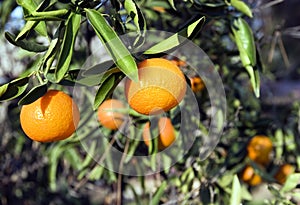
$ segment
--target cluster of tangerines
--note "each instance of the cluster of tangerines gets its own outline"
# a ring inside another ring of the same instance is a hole
[[[247,146],[247,157],[251,160],[256,163],[261,170],[265,170],[266,168],[269,164],[271,160],[270,154],[271,154],[273,148],[273,144],[270,138],[266,136],[262,135],[255,135],[249,142]],[[246,165],[242,171],[240,176],[243,181],[251,186],[255,186],[261,184],[263,180],[259,173],[256,173],[254,168],[250,165]],[[273,176],[276,181],[281,184],[284,184],[288,176],[294,172],[294,167],[290,164],[282,164]]]
[[[180,67],[184,65],[185,61],[173,61],[162,58],[151,58],[138,63],[138,69],[139,81],[135,82],[126,77],[125,90],[126,99],[131,108],[137,112],[144,115],[155,115],[162,112],[166,112],[175,107],[181,102],[185,95],[186,89],[186,79]],[[80,118],[80,113],[77,105],[70,96],[62,91],[54,90],[49,90],[46,94],[31,104],[25,105],[21,108],[20,119],[21,126],[26,135],[33,140],[41,142],[51,142],[65,139],[71,136],[75,131],[78,125]],[[126,115],[124,112],[125,106],[122,101],[115,99],[106,99],[99,107],[97,113],[99,123],[104,127],[113,130],[117,130],[123,125],[126,120]],[[166,117],[161,117],[158,121],[158,150],[162,150],[171,145],[175,139],[175,132],[170,118]],[[204,89],[204,84],[199,76],[190,78],[191,88],[194,92],[198,92]],[[150,129],[150,121],[144,125],[143,134],[143,140],[148,147],[151,139],[152,139]]]

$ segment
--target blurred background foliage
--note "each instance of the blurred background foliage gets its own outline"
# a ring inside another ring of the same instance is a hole
[[[215,65],[224,83],[227,101],[227,120],[221,140],[212,154],[205,160],[198,159],[197,141],[185,158],[169,169],[155,175],[136,177],[122,176],[121,191],[118,182],[119,175],[97,165],[76,140],[67,140],[56,143],[42,144],[29,140],[20,129],[18,99],[0,104],[0,131],[1,135],[0,154],[0,204],[113,204],[121,202],[127,204],[241,204],[300,204],[300,198],[298,188],[299,176],[295,175],[282,186],[274,181],[274,175],[281,164],[290,163],[298,172],[300,167],[300,118],[299,101],[300,97],[299,70],[300,62],[298,56],[300,49],[299,39],[300,35],[298,9],[300,5],[299,0],[274,0],[244,1],[252,10],[253,18],[247,17],[221,0],[208,1],[204,0],[170,1],[160,1],[143,0],[136,1],[145,16],[148,29],[177,32],[194,16],[205,15],[206,23],[193,41],[208,54]],[[22,10],[15,1],[4,0],[0,2],[1,24],[0,49],[0,84],[7,83],[34,68],[40,56],[11,45],[4,37],[4,30],[17,34],[24,24]],[[230,33],[230,19],[233,15],[244,17],[252,28],[262,65],[260,69],[261,81],[261,95],[258,99],[253,92],[248,75],[239,61],[238,51]],[[264,170],[253,164],[254,169],[262,176],[264,182],[257,186],[251,186],[243,182],[239,177],[245,165],[249,163],[246,148],[249,140],[256,134],[265,134],[273,141],[272,161]],[[91,27],[87,25],[79,34],[71,66],[79,67],[92,52],[97,41]],[[206,114],[209,109],[209,98],[206,91],[195,94],[199,101],[199,109]],[[111,2],[118,1],[103,1],[105,12],[112,13]],[[44,39],[35,34],[30,34],[38,42],[43,43]],[[58,25],[54,22],[46,25],[54,28]],[[90,147],[90,151],[97,149],[95,145]],[[82,135],[94,135],[83,131]],[[110,134],[104,127],[103,132]],[[184,60],[185,56],[179,56]]]

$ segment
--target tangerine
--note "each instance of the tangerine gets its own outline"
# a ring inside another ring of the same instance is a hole
[[[124,121],[125,117],[125,115],[124,114],[117,111],[116,109],[123,109],[125,108],[124,104],[120,100],[114,99],[109,99],[107,100],[106,100],[99,106],[98,111],[98,119],[101,125],[107,128],[112,130],[116,130],[121,127]]]
[[[22,106],[20,114],[20,120],[21,126],[26,135],[33,140],[41,142],[51,142],[65,139],[69,137],[73,134],[77,127],[80,119],[80,115],[79,110],[77,104],[73,101],[71,97],[65,93],[61,91],[55,90],[49,90],[46,94],[30,104]]]
[[[180,68],[167,59],[159,58],[153,58],[142,61],[138,64],[138,68],[139,82],[134,82],[127,78],[125,84],[125,90],[126,98],[131,108],[140,113],[145,115],[162,113],[160,112],[164,111],[168,111],[178,105],[184,97],[186,90],[186,82],[185,77]]]
[[[171,118],[163,117],[161,118],[160,118],[158,122],[158,126],[159,136],[157,136],[158,138],[158,150],[162,150],[166,148],[172,144],[175,140],[175,133],[174,128],[170,119]],[[143,138],[144,142],[148,147],[151,139],[150,126],[150,122],[147,122],[144,127],[143,132]]]
[[[256,186],[260,184],[261,182],[262,184],[262,177],[255,173],[255,171],[253,167],[249,165],[246,165],[241,174],[241,178],[243,181],[251,186]]]
[[[294,168],[291,164],[284,164],[280,166],[274,177],[280,184],[284,184],[288,176],[293,173],[295,169]]]
[[[193,77],[191,77],[190,80],[191,84],[191,88],[193,92],[199,92],[203,90],[205,86],[201,78],[197,76]]]
[[[250,159],[257,163],[262,165],[266,165],[269,163],[270,159],[270,154],[272,151],[272,142],[269,138],[269,137],[262,135],[255,135],[250,141],[247,146],[248,156]]]

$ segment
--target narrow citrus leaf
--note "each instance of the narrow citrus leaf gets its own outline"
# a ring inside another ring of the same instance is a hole
[[[152,199],[151,200],[150,204],[152,205],[156,205],[160,204],[160,200],[163,195],[164,192],[167,186],[167,182],[165,181],[163,181],[160,186],[156,191],[154,194]]]
[[[241,203],[241,186],[238,178],[236,174],[233,179],[232,188],[231,192],[230,205],[240,205]]]
[[[128,15],[132,18],[134,23],[137,28],[138,32],[142,31],[141,30],[141,28],[139,22],[140,21],[137,9],[137,7],[136,3],[132,0],[125,0],[124,3],[124,7],[127,12]],[[143,29],[143,26],[142,27]]]
[[[244,66],[248,65],[255,66],[256,64],[256,50],[255,43],[252,31],[250,27],[247,22],[243,19],[242,18],[238,18],[234,20],[232,28],[235,40],[239,50],[243,55],[242,62]],[[249,58],[247,60],[246,56],[247,57]]]
[[[24,39],[29,32],[36,27],[39,23],[40,22],[35,21],[37,22],[33,21],[27,21],[24,26],[20,32],[17,36],[15,40],[17,41],[21,39]]]
[[[16,98],[22,94],[23,94],[26,89],[28,85],[29,77],[23,77],[25,78],[21,78],[14,80],[7,84],[1,86],[1,92],[0,101],[4,101],[11,100]],[[5,93],[4,91],[5,89]]]
[[[33,0],[17,0],[17,2],[16,0],[17,4],[21,6],[25,9],[25,13],[29,13],[33,11],[37,8],[37,5],[35,1]]]
[[[260,80],[259,71],[251,66],[249,65],[245,67],[250,77],[250,79],[251,85],[256,96],[257,97],[261,96],[260,95]]]
[[[0,88],[0,97],[6,92],[9,84],[7,83],[8,84],[1,85]]]
[[[248,5],[244,2],[240,0],[231,0],[230,3],[233,7],[234,7],[239,11],[243,13],[249,17],[252,18],[253,16],[252,12]]]
[[[256,49],[253,34],[251,29],[245,20],[238,18],[239,19],[235,19],[233,24],[232,29],[238,50],[240,55],[241,61],[243,65],[246,69],[250,77],[251,84],[255,93],[256,97],[260,97],[260,90],[259,92],[260,82],[259,72],[256,66]]]
[[[109,61],[105,61],[88,68],[83,71],[82,74],[84,76],[97,75],[101,75],[105,72],[106,72],[111,69],[115,67],[115,65],[113,61],[114,60],[107,60]]]
[[[97,145],[97,141],[93,140],[91,143],[90,145],[89,143],[89,152],[84,159],[80,166],[82,167],[80,168],[81,170],[89,165],[91,165],[89,164],[93,161],[93,157],[95,156],[97,146],[95,145]]]
[[[174,5],[174,0],[168,0],[168,1],[174,10],[176,10],[175,3]]]
[[[105,79],[105,80],[100,86],[97,92],[94,100],[93,109],[96,110],[106,98],[115,84],[115,76],[113,75],[109,76]]]
[[[24,27],[18,35],[16,39],[17,40],[24,38],[30,30],[35,29],[39,34],[43,36],[47,36],[47,30],[46,23],[44,22],[37,22],[27,21]],[[43,3],[39,6],[37,5],[35,1],[31,0],[17,0],[18,5],[22,6],[25,15],[30,14],[30,13],[36,11],[41,5],[42,7]]]
[[[285,193],[290,191],[296,188],[296,187],[299,183],[300,179],[300,173],[296,173],[289,175],[287,178],[287,179],[282,188],[280,191],[280,192]]]
[[[86,13],[87,13],[87,17],[95,31],[97,35],[102,42],[113,59],[118,68],[127,76],[134,81],[138,82],[138,72],[136,63],[134,59],[131,55],[130,53],[121,40],[112,28],[108,24],[105,19],[100,13],[93,9],[85,9]]]
[[[47,51],[43,57],[42,62],[42,67],[41,65],[42,69],[43,67],[44,75],[48,75],[47,74],[56,56],[56,51],[58,46],[59,40],[58,42],[58,38],[54,38],[56,39],[52,39],[49,46]]]
[[[68,70],[71,62],[75,41],[79,28],[80,28],[81,16],[80,14],[72,13],[71,13],[66,23],[66,28],[62,45],[62,48],[58,59],[56,71],[55,73],[57,82],[61,81],[64,77]]]
[[[18,103],[18,105],[24,105],[32,103],[44,95],[47,91],[47,83],[43,83],[45,84],[42,84],[33,88],[21,99],[20,100]]]
[[[143,14],[134,0],[125,0],[124,5],[125,10],[126,10],[128,15],[132,18],[135,25],[136,26],[138,35],[135,40],[133,44],[134,47],[136,48],[143,44],[145,40],[146,25],[146,21]]]
[[[70,11],[66,9],[58,9],[60,10],[49,11],[37,12],[33,12],[30,14],[25,16],[25,20],[30,21],[59,21],[67,19],[67,17]]]
[[[16,37],[12,34],[8,33],[10,32],[5,32],[5,38],[12,44],[19,47],[23,48],[25,50],[32,52],[42,52],[46,51],[48,47],[37,43],[33,41],[25,40],[26,39],[22,40],[16,41]]]
[[[176,49],[181,45],[183,45],[188,39],[192,39],[200,30],[205,20],[205,17],[201,17],[201,18],[194,22],[177,33],[162,41],[153,46],[145,51],[144,54],[148,55],[157,54]]]

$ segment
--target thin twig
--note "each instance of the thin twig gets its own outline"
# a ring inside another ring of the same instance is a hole
[[[127,137],[126,142],[123,154],[121,160],[120,159],[120,164],[118,173],[117,190],[117,199],[116,197],[117,203],[115,204],[120,205],[122,204],[122,175],[124,163],[124,161],[128,152],[129,145],[130,139],[128,138]]]
[[[289,61],[287,53],[285,48],[284,45],[282,38],[281,33],[279,33],[278,42],[281,53],[285,64],[286,68],[289,68],[290,66],[290,61]]]
[[[269,2],[265,4],[261,5],[257,8],[253,9],[253,12],[260,12],[258,11],[263,10],[271,7],[280,3],[284,2],[284,0],[276,0]]]
[[[279,36],[278,31],[276,31],[272,39],[271,46],[268,57],[268,63],[271,63],[273,59],[275,48],[277,42],[278,36],[278,34]]]

